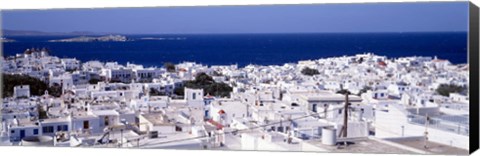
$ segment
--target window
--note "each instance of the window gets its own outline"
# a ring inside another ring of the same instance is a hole
[[[54,127],[52,126],[46,126],[42,128],[43,133],[53,133],[54,131]]]
[[[12,135],[14,133],[16,132],[13,130],[11,130]]]
[[[38,135],[38,129],[34,129],[33,132],[34,135]]]
[[[340,115],[342,113],[342,109],[339,109],[338,112]]]
[[[109,117],[107,115],[104,119],[104,125],[107,126],[109,125]]]
[[[192,95],[192,99],[195,100],[196,98],[196,94],[194,92]]]
[[[68,131],[68,125],[58,125],[57,127],[57,131]]]

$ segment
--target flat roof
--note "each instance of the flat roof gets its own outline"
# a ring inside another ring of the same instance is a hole
[[[96,118],[98,117],[92,114],[88,114],[87,112],[83,111],[74,111],[72,114],[72,118],[75,119],[85,119],[92,118]]]
[[[113,110],[95,110],[91,111],[94,112],[92,113],[98,116],[118,116],[119,114],[117,111]]]
[[[191,138],[196,138],[191,134],[181,132],[183,133],[177,133],[171,134],[164,136],[165,135],[159,136],[160,137],[154,139],[150,139],[140,140],[140,148],[146,148],[165,149],[186,149],[190,150],[195,149],[203,149],[201,145],[202,140],[204,140],[208,138],[193,139]]]
[[[28,119],[18,119],[18,125],[13,125],[12,128],[28,127],[37,127],[39,126],[34,123],[36,123],[35,121],[31,121]]]
[[[351,153],[371,153],[392,154],[418,154],[416,153],[408,150],[393,146],[374,140],[366,138],[362,138],[364,139],[358,139],[354,141],[353,142],[352,140],[353,144],[351,144],[346,147],[342,145],[335,146],[323,145],[320,139],[310,140],[304,141],[306,142],[317,147],[325,149],[330,152]],[[337,141],[339,142],[338,139],[337,137]]]
[[[66,119],[68,118],[47,118],[49,119],[45,119],[41,120],[42,125],[43,124],[50,123],[55,123],[66,122],[70,122]]]
[[[306,100],[313,101],[345,101],[345,96],[340,94],[330,93],[307,93],[302,95],[304,97],[308,99]],[[362,101],[362,100],[359,96],[353,95],[349,95],[349,101]]]
[[[398,140],[393,139],[389,140],[389,141],[404,145],[410,147],[420,150],[428,152],[435,154],[439,154],[456,155],[468,155],[470,151],[463,149],[459,148],[441,144],[429,141],[427,141],[427,143],[428,149],[425,149],[424,146],[425,141],[424,140],[420,138],[415,138],[417,139],[396,139]]]
[[[240,101],[232,100],[228,100],[230,101],[216,101],[212,103],[212,105],[220,109],[230,108],[234,108],[236,106],[246,106],[246,104],[245,104]]]
[[[162,113],[150,113],[148,114],[142,114],[143,117],[154,125],[158,126],[159,125],[174,125],[170,123],[169,123],[167,119],[166,120],[166,116]]]

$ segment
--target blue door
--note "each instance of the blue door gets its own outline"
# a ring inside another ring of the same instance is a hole
[[[23,139],[25,136],[25,130],[20,130],[20,139]]]
[[[209,110],[205,110],[205,118],[208,118],[209,116]]]

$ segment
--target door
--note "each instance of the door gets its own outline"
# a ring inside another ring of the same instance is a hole
[[[209,118],[209,110],[205,110],[205,116],[204,114],[205,118]]]
[[[20,139],[23,139],[25,136],[25,130],[20,130]]]
[[[317,104],[312,104],[312,110],[313,112],[317,112]]]
[[[90,125],[89,127],[89,122],[88,121],[84,121],[83,124],[83,129],[89,129]]]
[[[109,116],[105,116],[104,121],[104,126],[109,126],[109,120],[110,122]]]

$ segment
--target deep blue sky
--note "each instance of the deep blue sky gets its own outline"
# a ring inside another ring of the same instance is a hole
[[[104,9],[70,9],[48,10],[11,10],[2,12],[2,23],[3,29],[23,30],[34,30],[52,32],[90,31],[97,32],[134,33],[146,34],[151,33],[274,33],[319,32],[402,32],[467,31],[468,19],[468,2],[445,2],[443,3],[395,3],[341,4],[291,5],[255,6],[221,6],[199,7],[174,7],[152,8],[126,8]]]

